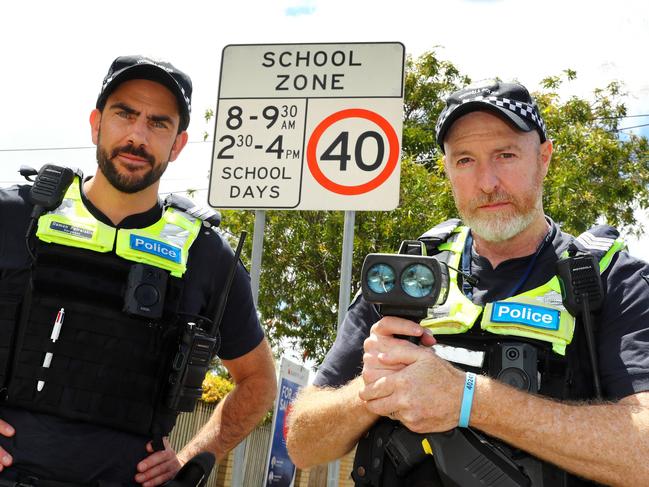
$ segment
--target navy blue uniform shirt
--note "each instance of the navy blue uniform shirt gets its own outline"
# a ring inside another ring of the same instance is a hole
[[[14,457],[14,465],[5,469],[0,476],[13,478],[18,472],[46,479],[85,483],[100,480],[135,485],[136,465],[148,455],[144,446],[152,439],[108,428],[7,407],[0,404],[0,417],[15,428],[16,434],[10,439],[0,435],[0,445]],[[28,276],[29,259],[24,238],[32,206],[26,202],[30,186],[16,186],[0,190],[0,297],[19,297]],[[187,313],[204,314],[213,284],[217,293],[223,288],[225,277],[233,262],[234,253],[225,240],[212,230],[204,227],[190,249],[181,309]],[[222,359],[235,359],[254,349],[262,340],[264,335],[259,323],[251,294],[248,273],[239,262],[220,329],[221,344],[218,354]],[[158,204],[148,211],[127,217],[120,224],[120,228],[143,228],[159,220],[162,214],[162,206]],[[84,203],[95,218],[111,226],[110,220],[84,198]]]
[[[603,276],[606,294],[604,308],[598,313],[596,335],[600,376],[604,397],[611,400],[616,400],[632,394],[649,390],[649,264],[622,251],[617,253]],[[381,318],[374,306],[358,296],[351,305],[337,335],[335,342],[318,370],[314,385],[324,387],[337,387],[345,384],[360,374],[362,367],[363,341],[368,337],[371,326]],[[503,261],[494,270],[488,260],[472,251],[471,262],[471,274],[478,279],[478,284],[473,289],[473,303],[480,305],[510,297],[508,293],[524,275],[532,259],[532,255]],[[547,283],[555,274],[555,264],[572,240],[571,236],[561,231],[555,223],[548,219],[551,226],[547,244],[542,247],[531,273],[517,293],[522,293]]]

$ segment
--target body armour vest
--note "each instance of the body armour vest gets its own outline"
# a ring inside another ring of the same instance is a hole
[[[482,306],[474,304],[465,294],[462,287],[460,269],[469,231],[455,218],[436,226],[419,238],[425,245],[428,255],[434,255],[449,266],[449,293],[445,303],[428,309],[428,316],[421,321],[421,325],[431,329],[437,340],[436,351],[441,357],[457,363],[462,369],[491,376],[518,388],[558,399],[582,400],[595,398],[591,367],[583,329],[563,306],[561,285],[557,275],[537,288]],[[352,475],[358,485],[398,486],[420,481],[422,485],[439,486],[446,485],[438,476],[430,461],[405,477],[397,475],[387,459],[381,461],[383,473],[372,472],[371,463],[375,459],[378,442],[384,445],[391,440],[384,438],[377,442],[376,434],[388,431],[391,436],[402,425],[383,418],[359,444],[355,461],[355,470]],[[496,439],[491,439],[492,443],[514,461],[531,480],[533,487],[563,487],[594,484],[579,479],[552,465],[541,461]],[[604,224],[592,228],[573,240],[574,250],[590,253],[599,261],[600,274],[605,271],[616,253],[625,248],[617,230]],[[363,477],[358,475],[358,467],[365,468]]]
[[[61,205],[39,218],[35,244],[36,258],[13,332],[13,348],[0,360],[5,404],[74,420],[84,421],[158,439],[169,433],[175,423],[177,412],[166,405],[172,361],[178,349],[179,338],[186,323],[179,314],[179,306],[190,247],[197,237],[203,222],[172,203],[166,204],[161,218],[149,227],[138,229],[123,229],[104,224],[92,216],[81,200],[81,178],[77,177],[68,188]]]

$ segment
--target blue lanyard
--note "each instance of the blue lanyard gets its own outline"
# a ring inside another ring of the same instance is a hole
[[[512,288],[507,297],[513,296],[517,294],[523,286],[529,277],[535,264],[538,257],[545,245],[547,238],[543,240],[543,241],[533,256],[525,272],[522,277],[516,285]]]
[[[548,233],[538,247],[520,280],[517,283],[511,290],[506,297],[510,297],[516,295],[520,290],[528,279],[539,256],[549,241],[551,233],[549,231]],[[463,272],[471,276],[471,252],[473,240],[471,233],[469,231],[465,244],[461,258],[461,267]],[[462,288],[463,292],[471,301],[473,296],[472,287],[464,278]]]
[[[464,274],[469,275],[471,274],[471,251],[473,240],[471,232],[469,230],[465,243],[461,258],[461,269]],[[473,286],[465,279],[463,279],[462,290],[465,295],[470,300],[472,300],[473,294]]]

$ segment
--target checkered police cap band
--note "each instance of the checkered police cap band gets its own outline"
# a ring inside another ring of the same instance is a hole
[[[547,138],[546,127],[536,104],[522,85],[497,82],[487,87],[479,88],[466,88],[451,95],[447,101],[447,105],[440,115],[436,125],[436,139],[443,151],[443,141],[453,123],[460,117],[468,113],[486,108],[505,116],[521,130],[526,131],[537,130],[543,143]]]

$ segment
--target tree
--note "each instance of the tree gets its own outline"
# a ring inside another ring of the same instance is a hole
[[[574,97],[564,102],[557,94],[559,86],[576,78],[574,71],[566,71],[563,75],[544,79],[542,92],[535,93],[551,138],[555,141],[555,153],[547,179],[544,200],[545,209],[567,232],[580,233],[600,217],[615,225],[633,225],[632,204],[648,207],[649,159],[646,139],[634,136],[618,138],[619,116],[626,114],[619,85],[615,83],[595,91],[593,101]],[[267,333],[276,350],[286,340],[303,350],[305,356],[320,362],[335,339],[338,301],[338,289],[344,216],[342,212],[271,211],[266,214],[266,230],[258,307]],[[358,280],[363,259],[368,252],[394,252],[403,238],[415,238],[435,224],[456,215],[451,192],[443,173],[441,153],[435,146],[434,126],[447,94],[470,81],[448,61],[440,61],[432,51],[415,60],[408,58],[406,65],[403,148],[400,207],[390,212],[357,212],[352,270],[354,293],[359,287]],[[253,228],[253,213],[245,211],[224,211],[224,225],[234,233]]]
[[[578,234],[590,227],[599,217],[605,219],[607,223],[639,233],[641,228],[635,227],[634,207],[646,208],[649,204],[649,140],[632,134],[620,137],[619,129],[626,111],[620,84],[614,81],[604,88],[596,89],[592,101],[575,97],[562,102],[557,92],[562,83],[573,81],[577,75],[574,71],[568,70],[561,76],[545,78],[542,83],[546,91],[535,94],[548,129],[548,135],[553,141],[555,150],[549,172],[545,182],[544,205],[546,212],[568,232]]]
[[[405,91],[403,137],[403,153],[419,162],[423,162],[427,167],[432,168],[436,160],[441,156],[435,140],[435,125],[438,117],[444,107],[446,97],[461,87],[467,85],[471,80],[467,76],[461,75],[456,67],[451,62],[437,59],[434,51],[429,51],[414,61],[410,55],[406,58],[404,87]]]

